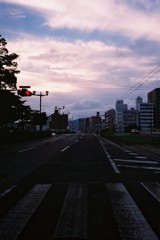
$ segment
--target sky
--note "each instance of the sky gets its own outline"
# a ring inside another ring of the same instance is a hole
[[[60,110],[64,105],[63,113],[69,113],[69,119],[74,119],[93,116],[98,112],[103,116],[105,112],[115,107],[116,100],[123,100],[129,107],[135,107],[135,101],[136,97],[141,96],[144,102],[147,101],[147,93],[160,86],[160,32],[159,28],[160,18],[160,0],[47,0],[43,1],[37,0],[0,0],[0,33],[7,41],[7,47],[10,53],[15,53],[19,55],[17,61],[20,72],[17,76],[17,87],[26,85],[31,86],[30,90],[43,94],[48,90],[50,95],[42,97],[42,111],[49,115],[53,113],[56,105]],[[24,99],[31,108],[39,110],[40,100],[39,96],[32,96]]]

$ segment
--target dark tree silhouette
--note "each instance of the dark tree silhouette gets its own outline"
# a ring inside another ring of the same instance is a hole
[[[17,68],[18,65],[16,61],[14,60],[18,58],[18,55],[15,53],[8,54],[10,53],[6,47],[7,43],[6,39],[1,37],[1,34],[0,36],[0,90],[3,89],[11,88],[12,89],[16,89],[16,88],[17,79],[16,74],[20,73],[19,69],[18,71]]]
[[[15,53],[9,54],[9,52],[7,48],[6,47],[7,43],[6,39],[1,37],[1,34],[0,37],[0,130],[6,130],[17,120],[22,123],[22,126],[27,122],[30,117],[31,110],[29,106],[24,105],[25,101],[22,101],[20,96],[16,95],[15,95],[14,91],[12,93],[12,91],[17,89],[16,85],[17,81],[17,77],[15,75],[21,71],[17,70],[18,63],[13,60],[17,59],[18,55]]]

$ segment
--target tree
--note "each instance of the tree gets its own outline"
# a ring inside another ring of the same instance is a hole
[[[13,93],[12,90],[16,90],[17,77],[15,75],[21,72],[17,70],[18,63],[14,60],[18,58],[18,55],[15,53],[8,54],[10,53],[6,47],[7,43],[6,39],[1,37],[1,34],[0,36],[0,129],[3,130],[7,130],[8,126],[18,120],[21,120],[21,122],[25,122],[28,117],[28,116],[31,111],[30,107],[27,106],[23,106],[25,101],[21,101],[21,98]]]
[[[0,93],[0,128],[3,129],[7,129],[8,125],[13,123],[18,120],[25,121],[30,118],[30,114],[31,110],[30,107],[24,105],[24,102],[26,101],[21,101],[21,98],[13,93],[7,90],[1,90]]]
[[[21,72],[18,70],[17,69],[18,64],[14,60],[18,58],[18,55],[15,53],[8,54],[10,53],[6,47],[7,43],[6,39],[1,37],[1,34],[0,36],[0,90],[10,88],[12,89],[16,89],[17,78],[15,75]]]

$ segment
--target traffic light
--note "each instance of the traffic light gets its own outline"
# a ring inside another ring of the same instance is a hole
[[[18,93],[18,95],[27,97],[32,95],[32,92],[27,89],[22,89],[17,91]]]

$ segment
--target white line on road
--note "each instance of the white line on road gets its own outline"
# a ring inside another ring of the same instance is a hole
[[[138,169],[151,170],[160,170],[160,167],[151,167],[143,166],[129,165],[117,164],[118,167],[125,168],[133,168]]]
[[[141,183],[141,185],[155,198],[159,203],[160,201],[160,187],[159,183],[155,182],[148,182],[146,183]]]
[[[150,164],[153,165],[151,164],[155,165],[159,165],[159,162],[153,161],[145,161],[141,160],[127,159],[115,159],[113,160],[117,162],[132,163],[139,163]]]
[[[4,197],[4,196],[13,190],[17,185],[13,185],[12,187],[6,190],[1,194],[0,193],[0,198]]]
[[[51,184],[39,184],[37,185],[36,185],[19,201],[5,216],[0,219],[0,239],[16,240],[21,233],[27,223],[32,215],[43,199],[51,186]]]
[[[60,151],[63,152],[69,148],[71,146],[69,146],[65,147],[65,148]]]
[[[37,148],[35,147],[36,146],[24,149],[18,151],[18,153],[20,153],[31,150],[32,149]]]
[[[100,142],[101,144],[103,149],[104,149],[105,152],[110,162],[115,173],[120,173],[120,172],[113,160],[111,158],[108,152],[105,148],[101,140]]]
[[[158,239],[147,222],[142,213],[134,201],[125,187],[122,183],[113,183],[109,184],[106,184],[106,186],[113,209],[114,214],[116,219],[121,237],[124,240],[129,240],[127,239],[134,240],[140,239],[149,240],[158,240]]]
[[[53,238],[54,239],[84,239],[82,238],[87,239],[87,185],[85,184],[80,184],[72,183],[74,184],[70,184],[64,203],[55,231]]]

